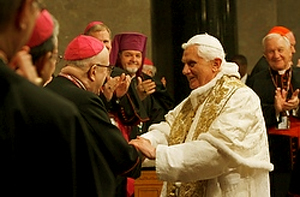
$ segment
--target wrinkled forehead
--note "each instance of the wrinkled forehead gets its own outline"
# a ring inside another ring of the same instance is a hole
[[[192,59],[201,58],[200,53],[199,55],[198,48],[199,46],[195,44],[193,45],[187,46],[184,50],[182,56],[182,62],[184,62],[188,61]]]
[[[288,39],[286,37],[278,35],[279,34],[275,35],[277,34],[273,35],[268,35],[264,40],[264,47],[265,51],[272,50],[274,50],[278,48],[284,48],[286,49],[290,48],[290,43]]]

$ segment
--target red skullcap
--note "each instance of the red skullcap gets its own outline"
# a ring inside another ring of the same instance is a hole
[[[150,59],[149,60],[146,56],[144,60],[144,65],[153,65],[153,63]]]
[[[274,26],[268,33],[268,34],[275,33],[282,35],[280,36],[285,36],[287,33],[292,32],[290,30],[283,26]]]
[[[84,35],[85,34],[94,26],[100,24],[104,24],[102,22],[98,21],[92,21],[94,22],[90,22],[86,27],[84,31]]]
[[[64,55],[64,59],[73,61],[76,60],[80,60],[89,58],[98,54],[103,50],[104,46],[104,45],[102,42],[95,38],[91,36],[81,35],[79,35],[70,42],[67,47]]]
[[[114,65],[116,64],[119,52],[123,51],[124,50],[136,50],[142,52],[144,60],[146,52],[146,47],[147,37],[144,35],[140,33],[134,32],[124,32],[116,35],[115,36],[112,42],[112,50],[110,54],[110,62],[113,66]]]
[[[31,37],[27,44],[30,48],[37,46],[41,44],[51,37],[53,33],[54,25],[52,17],[48,11],[44,9],[45,10],[42,10],[36,21],[35,26],[32,33]]]

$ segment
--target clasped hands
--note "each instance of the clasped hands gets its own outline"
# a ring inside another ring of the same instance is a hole
[[[285,89],[281,90],[281,88],[277,88],[275,91],[275,100],[274,104],[276,112],[276,116],[277,115],[281,112],[288,111],[295,109],[298,109],[299,105],[299,99],[298,95],[299,93],[299,89],[295,90],[290,99],[287,99],[287,95],[288,93]]]
[[[156,148],[152,146],[150,140],[144,138],[139,136],[137,136],[137,138],[130,141],[129,144],[133,145],[134,146],[146,157],[151,160],[155,160],[156,158]]]

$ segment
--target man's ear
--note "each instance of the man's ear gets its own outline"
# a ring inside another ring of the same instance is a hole
[[[46,65],[48,65],[49,62],[52,57],[50,56],[52,56],[52,52],[47,52],[46,54],[41,56],[37,61],[36,59],[35,65],[38,73],[40,76],[43,72],[43,70]]]
[[[27,29],[28,27],[28,15],[33,13],[29,13],[35,10],[33,10],[35,6],[37,9],[37,5],[35,1],[31,0],[24,0],[21,6],[20,11],[17,16],[15,20],[15,24],[16,24],[18,29],[23,30]]]
[[[96,79],[97,67],[98,66],[94,65],[92,66],[91,66],[87,73],[88,78],[92,81],[95,81]],[[99,73],[99,70],[98,71]]]
[[[215,58],[213,61],[213,68],[212,68],[214,72],[215,72],[219,71],[222,63],[222,60],[219,58]]]

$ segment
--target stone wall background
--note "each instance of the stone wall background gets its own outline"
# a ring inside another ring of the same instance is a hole
[[[60,23],[59,46],[59,53],[63,54],[67,45],[73,38],[82,33],[89,22],[94,21],[101,21],[107,25],[111,29],[113,36],[119,32],[128,31],[138,31],[148,36],[148,42],[151,43],[151,39],[150,0],[121,0],[123,1],[115,0],[84,0],[86,1],[78,0],[53,0],[51,1],[44,1],[46,7],[56,18]],[[148,44],[147,53],[148,58],[152,56],[152,45]],[[60,69],[63,63],[58,65],[56,73]]]
[[[169,46],[172,42],[171,37],[165,37],[163,36],[172,34],[171,30],[167,33],[163,32],[161,39],[158,39],[160,43],[152,44],[152,29],[151,20],[156,17],[157,11],[164,14],[158,15],[164,17],[157,19],[165,21],[165,28],[170,29],[172,28],[170,13],[172,13],[172,9],[170,5],[171,0],[162,0],[160,6],[160,1],[155,1],[157,10],[151,10],[151,3],[155,0],[88,0],[84,1],[78,0],[55,0],[49,1],[44,0],[45,4],[52,14],[57,18],[60,23],[59,52],[62,55],[66,46],[75,36],[82,33],[87,24],[92,21],[97,20],[104,22],[111,28],[113,35],[123,31],[138,31],[148,36],[147,56],[153,59],[154,63],[158,62],[163,64],[156,64],[161,75],[167,76],[168,88],[171,94],[174,95],[175,88],[183,84],[174,84],[174,70],[172,64],[166,64],[173,61],[171,53],[174,49]],[[238,47],[238,52],[246,56],[248,60],[248,72],[250,72],[255,64],[262,54],[261,40],[273,25],[283,25],[288,27],[294,32],[296,39],[300,40],[300,11],[299,13],[300,4],[300,0],[236,0],[237,20],[237,24],[232,24],[237,26]],[[294,63],[295,65],[300,57],[300,48],[296,45],[297,52],[294,56]],[[64,63],[60,63],[57,68],[56,74],[63,64]],[[166,54],[157,54],[164,50],[165,48]],[[161,48],[159,49],[153,48],[153,46]]]

